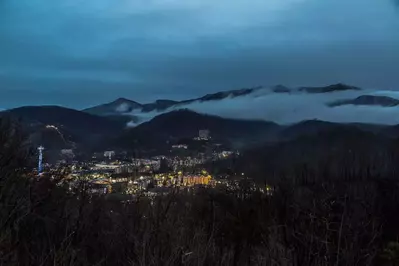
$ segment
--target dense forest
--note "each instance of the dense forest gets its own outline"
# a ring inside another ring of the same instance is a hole
[[[321,151],[328,151],[324,142],[312,142],[314,146],[305,146],[320,159],[316,169],[309,161],[297,161],[289,142],[278,148],[278,156],[291,156],[280,172],[276,161],[261,162],[269,151],[265,149],[238,163],[245,164],[250,161],[260,166],[251,168],[259,180],[263,172],[273,167],[273,195],[269,196],[247,189],[243,183],[237,189],[203,188],[188,192],[178,191],[151,199],[138,196],[134,201],[122,202],[112,197],[92,196],[83,187],[74,195],[58,183],[64,177],[62,172],[54,179],[29,177],[26,167],[30,162],[32,155],[20,129],[12,123],[2,119],[0,133],[0,265],[218,265],[337,265],[399,265],[399,213],[399,199],[397,174],[395,164],[399,157],[395,149],[381,151],[366,141],[369,136],[349,136],[353,147],[348,154],[333,150],[320,158]],[[330,141],[328,147],[334,145],[334,137],[327,136]]]

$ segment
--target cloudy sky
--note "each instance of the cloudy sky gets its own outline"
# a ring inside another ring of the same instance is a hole
[[[121,97],[125,97],[142,102],[149,102],[159,98],[180,99],[196,97],[210,92],[262,85],[284,84],[288,86],[321,85],[342,82],[370,89],[399,90],[399,3],[393,0],[127,0],[0,0],[0,109],[30,104],[56,104],[77,108],[81,108]]]

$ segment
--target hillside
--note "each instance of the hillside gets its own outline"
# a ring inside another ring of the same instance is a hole
[[[245,143],[260,142],[273,139],[280,128],[280,126],[274,123],[262,121],[255,121],[243,120],[227,119],[215,116],[206,115],[187,110],[179,110],[163,114],[156,117],[150,121],[125,131],[123,135],[119,140],[119,144],[134,141],[143,144],[143,146],[149,146],[153,147],[160,146],[164,146],[167,141],[183,138],[193,138],[197,136],[200,129],[209,129],[213,139],[228,140],[239,146]]]
[[[306,120],[286,127],[286,128],[282,129],[279,135],[280,140],[289,140],[294,139],[300,136],[310,136],[317,135],[319,132],[334,128],[341,125],[335,123],[317,120]]]
[[[8,116],[18,120],[24,126],[27,131],[31,133],[31,139],[35,142],[46,142],[50,147],[59,148],[70,147],[77,143],[85,144],[93,143],[97,140],[109,134],[115,134],[123,130],[124,124],[119,122],[113,121],[106,118],[71,109],[55,106],[28,106],[0,112],[1,116]]]
[[[307,136],[309,137],[316,136],[325,132],[330,132],[334,131],[338,133],[340,131],[344,132],[347,130],[360,130],[363,132],[368,132],[376,134],[381,134],[387,137],[389,131],[392,138],[394,134],[391,129],[395,127],[389,126],[376,124],[354,123],[337,123],[319,120],[306,120],[301,122],[293,124],[282,129],[279,133],[279,139],[283,141],[288,140],[292,140],[302,136]]]
[[[115,139],[114,143],[121,148],[126,148],[163,150],[172,143],[181,139],[197,137],[200,129],[209,129],[214,140],[230,142],[235,148],[242,149],[247,149],[258,145],[294,141],[302,137],[317,138],[326,134],[334,134],[344,140],[348,137],[345,135],[354,132],[359,132],[363,134],[379,135],[383,137],[395,138],[399,137],[399,130],[394,126],[388,126],[359,123],[352,123],[346,124],[329,122],[318,120],[308,120],[286,126],[279,125],[272,122],[257,120],[248,120],[228,119],[216,116],[201,114],[185,109],[162,114],[145,123],[141,124],[136,127],[127,129],[119,136]]]
[[[373,133],[364,131],[354,126],[348,126],[344,127],[333,127],[327,128],[315,135],[303,135],[289,141],[277,143],[266,146],[261,146],[247,150],[236,164],[238,168],[236,171],[248,173],[252,177],[259,179],[265,178],[265,173],[271,174],[266,178],[272,179],[274,175],[296,175],[304,171],[313,178],[323,178],[323,172],[328,172],[333,178],[338,177],[350,169],[359,173],[364,173],[368,171],[373,174],[383,173],[384,170],[389,169],[389,163],[395,164],[390,155],[394,150],[395,141],[382,135],[377,135]],[[363,165],[374,165],[373,169],[362,168]]]

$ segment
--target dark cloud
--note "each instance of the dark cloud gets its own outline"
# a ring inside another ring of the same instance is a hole
[[[79,108],[122,96],[145,102],[161,98],[184,99],[215,91],[258,85],[286,84],[291,86],[316,85],[344,82],[368,88],[398,89],[396,68],[399,63],[399,17],[391,0],[253,0],[249,5],[247,1],[175,0],[122,1],[100,0],[93,1],[65,0],[2,0],[0,4],[0,90],[1,94],[0,107],[8,107],[25,104],[55,103]]]

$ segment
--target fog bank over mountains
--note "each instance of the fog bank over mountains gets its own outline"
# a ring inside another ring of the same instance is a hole
[[[234,119],[271,121],[283,125],[316,119],[326,121],[342,123],[360,123],[394,125],[399,124],[399,91],[393,90],[364,89],[342,84],[335,84],[323,87],[307,87],[291,88],[280,85],[271,87],[259,87],[228,91],[218,92],[198,98],[179,101],[160,99],[153,102],[144,104],[137,102],[132,99],[120,98],[112,102],[99,105],[81,110],[92,115],[108,117],[126,123],[130,128],[148,121],[161,114],[183,109],[188,109],[200,113]]]
[[[299,122],[305,120],[317,119],[327,121],[348,123],[357,122],[362,123],[385,124],[390,125],[399,124],[399,92],[387,90],[369,90],[371,89],[332,91],[333,92],[310,93],[296,89],[291,89],[290,92],[278,92],[272,88],[259,88],[247,94],[238,96],[229,96],[221,99],[211,100],[197,100],[187,103],[178,104],[170,107],[164,110],[155,110],[148,112],[144,112],[139,109],[135,109],[125,115],[135,116],[135,120],[129,123],[129,126],[133,126],[149,120],[162,113],[168,112],[181,109],[189,109],[201,113],[220,116],[225,118],[246,119],[255,119],[273,121],[282,124],[287,124]],[[334,106],[334,103],[342,102],[342,104]]]

